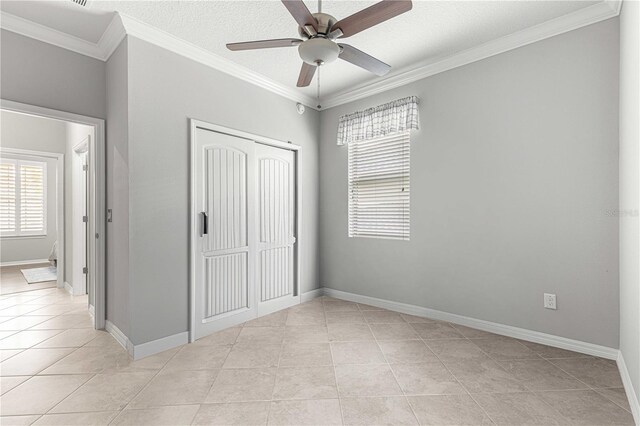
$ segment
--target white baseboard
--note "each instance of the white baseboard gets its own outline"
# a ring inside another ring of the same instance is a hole
[[[73,289],[72,285],[65,281],[64,284],[64,289],[71,295],[73,295]]]
[[[162,352],[188,343],[189,332],[182,332],[138,345],[133,345],[133,352],[129,354],[136,360]]]
[[[129,340],[127,336],[116,326],[108,320],[106,320],[105,325],[105,330],[110,333],[119,344],[131,355],[133,351],[133,344]]]
[[[183,332],[141,344],[135,346],[120,329],[111,322],[108,319],[105,324],[105,330],[111,334],[114,338],[128,353],[135,361],[164,351],[188,343],[188,332]]]
[[[301,294],[301,303],[307,302],[316,298],[321,297],[324,293],[324,289],[322,288],[316,288],[318,289],[311,290]]]
[[[379,307],[407,314],[419,316],[445,321],[470,327],[497,334],[568,350],[614,360],[618,359],[618,349],[608,347],[525,329],[487,321],[459,315],[413,305],[345,292],[325,287],[323,291],[325,295],[336,298]]]
[[[32,260],[28,260],[14,261],[2,262],[0,263],[0,267],[18,266],[23,265],[39,264],[44,263],[49,263],[49,259],[36,259]]]
[[[617,361],[617,365],[620,373],[624,388],[625,392],[626,393],[634,420],[637,425],[640,425],[640,402],[634,388],[627,368],[621,351],[619,351]]]

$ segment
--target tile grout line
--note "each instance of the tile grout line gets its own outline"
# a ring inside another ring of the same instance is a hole
[[[244,328],[244,322],[238,325],[241,329],[240,331],[231,345],[229,351],[222,362],[221,366],[217,370],[216,376],[214,378],[206,394],[202,403],[198,403],[198,409],[195,413],[192,420],[191,420],[190,424],[194,423],[200,410],[205,403],[206,399],[214,385],[219,375],[223,368],[224,364],[228,358],[235,345],[240,334]],[[160,370],[158,374],[169,364],[169,362],[183,350],[182,348],[186,347],[191,344],[196,342],[191,342],[182,346],[167,362]],[[225,345],[212,345],[215,346],[227,346]],[[152,380],[157,376],[156,374]],[[192,405],[190,404],[184,404],[187,405]],[[150,380],[149,384],[152,382]],[[134,397],[131,401],[133,401]]]
[[[285,341],[286,323],[288,318],[289,312],[289,308],[285,309],[286,314],[284,324],[282,327],[283,328],[281,345],[277,363],[273,386],[271,392],[271,398],[268,406],[266,424],[268,425],[271,414],[272,406],[274,401],[273,397],[276,389],[276,385],[278,381],[278,378],[282,353],[284,349]],[[238,338],[240,334],[239,332]],[[244,323],[243,328],[244,330]]]
[[[175,352],[163,365],[160,369],[158,369],[154,375],[150,379],[127,403],[124,407],[119,410],[119,413],[107,424],[112,424],[120,415],[124,411],[128,409],[132,401],[145,390],[149,387],[153,380],[163,371],[165,367],[182,349]]]
[[[460,381],[456,376],[444,362],[429,346],[426,340],[420,336],[423,342],[429,349],[439,361],[441,364],[449,373],[460,386],[462,389],[480,409],[487,417],[493,424],[497,424],[482,406],[478,402],[473,396],[470,392]],[[453,326],[449,323],[446,323],[462,336],[462,340],[470,340]],[[483,353],[482,349],[480,349]]]
[[[562,371],[566,374],[588,387],[588,389],[572,389],[574,390],[578,390],[582,391],[589,390],[594,392],[611,402],[625,411],[631,414],[631,411],[622,406],[612,399],[598,392],[598,389],[621,389],[619,388],[600,388],[594,387],[581,380],[569,372],[565,370],[548,360],[547,361],[552,365]],[[582,359],[582,357],[578,358],[562,358],[565,359]],[[557,390],[557,392],[564,391],[570,391],[568,390]],[[624,387],[621,388],[624,390]],[[626,397],[626,390],[625,395]]]
[[[331,366],[334,374],[334,378],[336,385],[336,391],[341,419],[341,424],[343,425],[345,424],[344,419],[344,415],[342,407],[342,399],[338,385],[338,382],[335,361],[333,355],[333,351],[330,339],[329,338],[329,324],[327,320],[325,308],[325,299],[322,299],[321,304],[322,302],[323,315],[325,319],[325,326],[327,329],[327,338],[331,360]]]
[[[398,379],[382,349],[377,338],[374,333],[370,323],[368,322],[366,317],[362,314],[369,329],[373,337],[375,342],[387,365],[402,394],[403,399],[408,406],[413,416],[416,421],[416,424],[420,425],[420,422],[414,408],[410,402]],[[356,304],[356,306],[361,313],[363,312],[360,308],[359,304]],[[404,318],[400,316],[404,324],[408,324]],[[414,328],[409,325],[409,327]]]

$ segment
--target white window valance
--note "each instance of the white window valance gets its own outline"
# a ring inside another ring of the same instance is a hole
[[[415,95],[361,111],[359,111],[340,117],[338,126],[337,141],[337,145],[342,145],[352,142],[356,142],[395,134],[419,128],[418,111],[418,99]]]

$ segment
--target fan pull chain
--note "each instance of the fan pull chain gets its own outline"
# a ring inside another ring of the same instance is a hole
[[[321,108],[320,101],[320,66],[318,66],[317,69],[317,108],[319,109]]]

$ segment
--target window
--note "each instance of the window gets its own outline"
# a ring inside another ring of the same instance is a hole
[[[0,232],[2,236],[25,236],[46,235],[46,162],[2,158],[0,162]]]
[[[370,237],[409,240],[410,232],[409,202],[410,198],[410,140],[409,131],[387,136],[348,143],[349,237]]]

